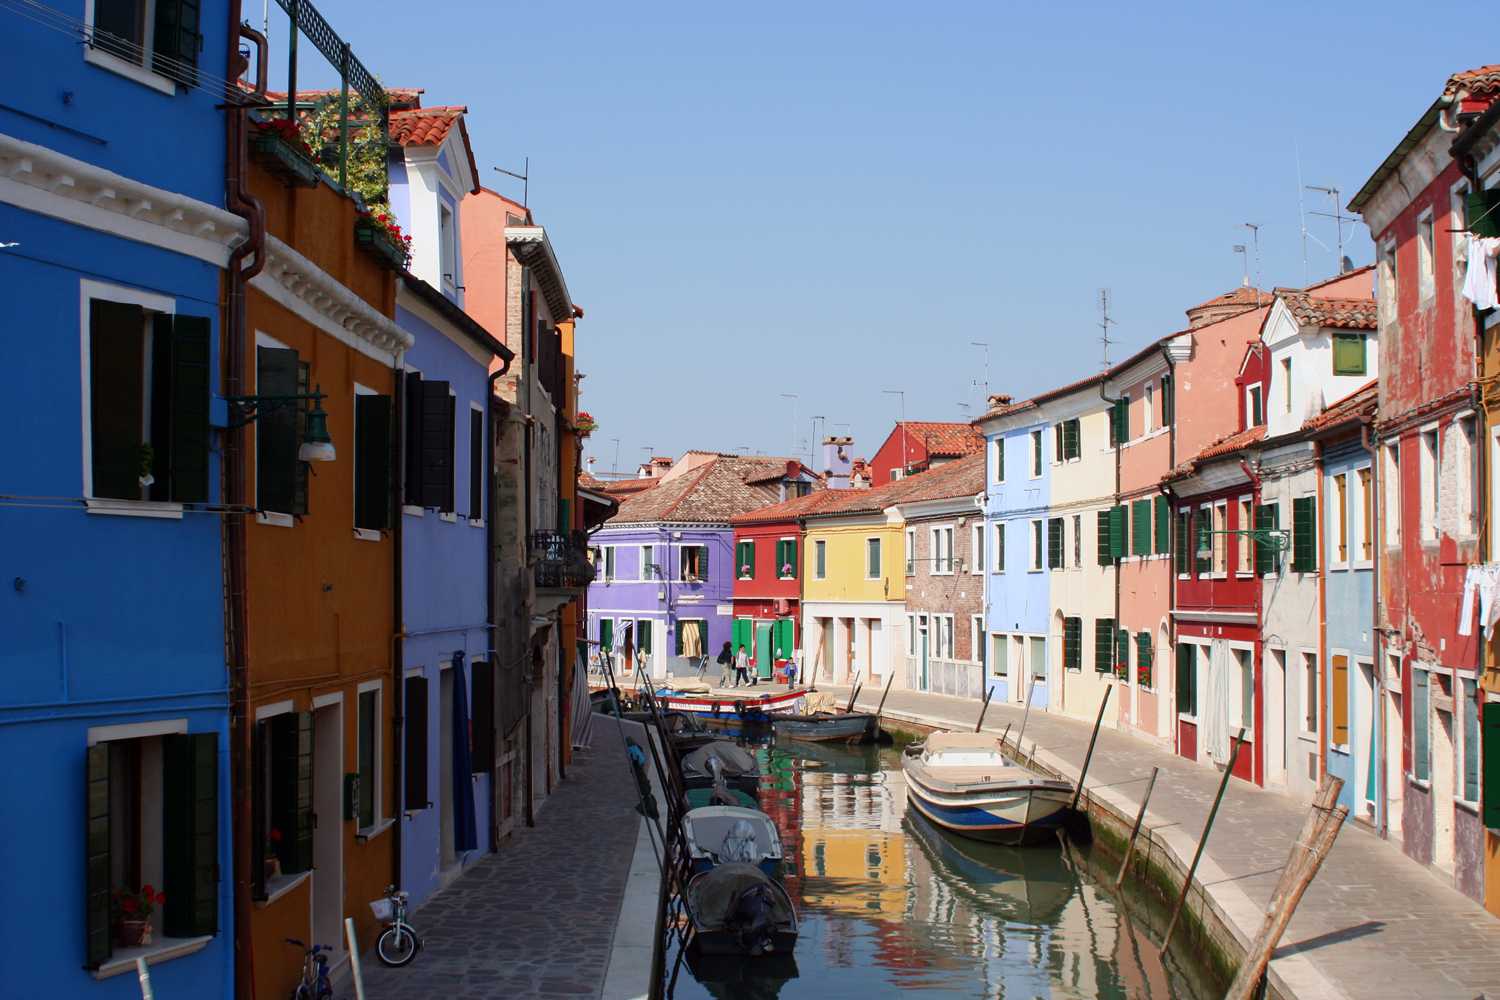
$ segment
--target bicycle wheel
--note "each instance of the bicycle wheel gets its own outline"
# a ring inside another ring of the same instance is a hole
[[[389,966],[398,967],[408,964],[414,959],[418,949],[416,938],[409,928],[403,925],[393,925],[382,934],[377,943],[377,955],[381,962]]]
[[[317,1000],[312,986],[305,982],[298,985],[293,996],[293,1000]]]

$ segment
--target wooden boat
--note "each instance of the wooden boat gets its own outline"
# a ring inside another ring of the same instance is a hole
[[[928,737],[920,752],[903,757],[909,804],[940,828],[977,840],[1021,846],[1053,838],[1074,790],[1071,782],[1049,778],[1004,756],[999,738],[983,734],[935,733]]]
[[[752,695],[738,698],[681,694],[665,688],[656,693],[663,710],[691,713],[701,718],[711,726],[738,728],[769,727],[774,716],[801,712],[805,691],[801,689],[782,690],[760,696]]]
[[[878,734],[878,717],[871,713],[831,713],[821,712],[809,715],[790,715],[778,716],[773,719],[773,729],[777,736],[806,741],[823,742],[859,743],[873,740],[871,730]]]
[[[754,865],[742,862],[728,862],[693,877],[688,885],[686,895],[687,908],[694,927],[696,944],[704,954],[754,955],[791,953],[798,935],[798,919],[791,900],[784,887]]]
[[[743,862],[757,865],[767,876],[775,876],[783,856],[783,847],[779,832],[771,818],[759,810],[735,806],[711,805],[690,810],[682,819],[688,854],[695,872],[701,873],[724,863]]]
[[[761,772],[756,757],[737,744],[723,740],[718,740],[692,751],[682,758],[681,765],[685,789],[710,788],[718,781],[731,789],[737,789],[753,795],[758,791],[761,779]]]
[[[1073,893],[1075,883],[1069,869],[1065,868],[1061,852],[1038,847],[1024,848],[982,842],[939,829],[914,809],[905,817],[905,826],[935,871],[945,874],[953,892],[972,900],[977,907],[1002,914],[1007,920],[1035,927],[1054,926]]]
[[[700,808],[715,804],[710,800],[713,793],[713,788],[696,788],[686,790],[686,802],[689,810]],[[728,789],[728,794],[735,799],[739,806],[750,809],[756,809],[758,804],[756,797],[739,789]]]

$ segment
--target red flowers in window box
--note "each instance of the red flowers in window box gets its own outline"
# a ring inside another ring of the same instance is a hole
[[[585,411],[579,411],[574,422],[576,429],[581,433],[585,435],[590,434],[598,428],[597,424],[589,413]]]
[[[313,151],[302,135],[299,128],[290,120],[283,118],[265,120],[255,124],[261,132],[268,132],[301,152],[308,157],[312,159]]]

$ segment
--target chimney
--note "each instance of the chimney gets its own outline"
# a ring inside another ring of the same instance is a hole
[[[852,437],[825,437],[822,442],[823,450],[823,470],[827,487],[837,489],[850,489],[850,474],[853,468]]]
[[[988,397],[989,409],[997,409],[1010,406],[1013,399],[1012,395],[1004,394],[995,394]]]

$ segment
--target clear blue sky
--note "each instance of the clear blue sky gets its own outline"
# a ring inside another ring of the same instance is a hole
[[[1500,60],[1482,31],[1415,37],[1410,5],[837,3],[619,3],[315,0],[329,20],[387,86],[424,86],[424,104],[463,104],[484,183],[519,199],[520,185],[492,172],[531,161],[531,209],[550,234],[575,300],[587,311],[577,337],[584,406],[601,425],[590,447],[600,469],[633,469],[647,448],[674,457],[689,448],[789,453],[795,393],[804,443],[818,414],[869,457],[899,416],[899,400],[882,390],[904,390],[908,419],[961,420],[960,403],[982,412],[982,351],[969,342],[988,342],[990,391],[1025,396],[1086,376],[1099,366],[1096,289],[1112,289],[1116,359],[1186,325],[1182,310],[1241,284],[1245,262],[1230,247],[1252,241],[1240,223],[1259,223],[1261,286],[1304,284],[1296,148],[1305,184],[1341,187],[1350,198],[1439,93],[1450,73]],[[1335,274],[1336,256],[1308,240],[1308,279]],[[332,75],[304,43],[303,86],[327,85]],[[284,75],[285,16],[271,3],[273,58]],[[1355,224],[1347,251],[1357,265],[1374,255],[1367,229]],[[1308,215],[1308,230],[1332,248],[1335,222]],[[1306,191],[1308,211],[1332,211],[1325,197]]]

